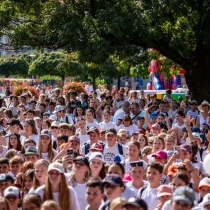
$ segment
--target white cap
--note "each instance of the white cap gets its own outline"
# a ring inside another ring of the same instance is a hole
[[[57,105],[55,108],[53,113],[55,114],[60,111],[63,111],[64,109],[64,107],[60,105]]]
[[[48,172],[50,172],[52,170],[56,170],[61,173],[64,173],[64,168],[62,164],[57,162],[53,162],[55,163],[51,163],[48,167]]]
[[[104,162],[104,157],[102,153],[98,152],[92,152],[89,157],[89,161],[94,160],[99,160],[103,162]]]
[[[206,177],[202,179],[199,183],[198,189],[200,190],[200,188],[206,186],[206,187],[210,187],[210,178]]]
[[[203,206],[204,208],[205,206],[210,204],[210,193],[209,193],[205,195],[202,202]]]
[[[194,138],[196,138],[200,139],[201,142],[202,140],[202,138],[201,138],[199,133],[195,132],[192,133],[192,134]]]
[[[15,195],[13,196],[19,197],[20,195],[20,193],[17,187],[11,186],[7,188],[6,188],[4,192],[4,197],[6,197],[10,195]]]

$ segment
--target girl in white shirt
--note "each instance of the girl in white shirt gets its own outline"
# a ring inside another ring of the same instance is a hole
[[[94,111],[92,109],[88,109],[88,111],[87,109],[85,114],[86,120],[86,127],[88,131],[90,128],[91,127],[95,127],[100,130],[101,129],[98,123],[94,121]]]
[[[70,186],[72,186],[76,192],[79,202],[80,209],[83,209],[88,205],[86,199],[86,184],[89,178],[90,174],[89,164],[88,159],[82,156],[79,156],[75,158],[73,162],[73,166],[71,175],[69,181]]]
[[[69,209],[76,210],[80,210],[77,196],[74,189],[71,187],[67,185],[66,179],[64,173],[64,169],[62,164],[57,162],[56,162],[49,164],[48,173],[48,177],[45,186],[42,186],[37,189],[35,193],[36,193],[41,196],[43,203],[47,200],[53,200],[59,205],[62,210],[71,210]]]
[[[41,131],[41,134],[39,140],[38,147],[38,151],[41,155],[41,159],[42,158],[49,162],[50,164],[54,158],[57,154],[57,151],[54,150],[52,145],[51,132],[46,129],[45,129]]]

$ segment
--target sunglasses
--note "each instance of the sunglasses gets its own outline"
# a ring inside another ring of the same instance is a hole
[[[130,167],[143,166],[143,162],[141,161],[137,161],[139,162],[132,162],[130,163]]]

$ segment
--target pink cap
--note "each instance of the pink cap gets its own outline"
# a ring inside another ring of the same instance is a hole
[[[157,123],[155,124],[154,125],[153,123],[152,128],[161,129],[160,125]]]
[[[160,159],[167,159],[167,154],[164,150],[160,150],[160,151],[155,152],[157,153],[152,154],[152,157],[156,157]]]
[[[158,198],[165,195],[172,195],[172,190],[170,186],[166,185],[162,185],[158,187],[157,190],[157,196]]]

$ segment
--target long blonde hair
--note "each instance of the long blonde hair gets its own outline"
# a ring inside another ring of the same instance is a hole
[[[123,206],[126,202],[126,199],[119,197],[115,199],[110,203],[110,207],[109,210],[114,210],[118,207],[122,207],[122,204]]]
[[[39,159],[39,161],[38,159],[34,165],[34,169],[36,169],[37,166],[42,165],[46,166],[48,169],[49,164],[46,160],[42,159]],[[33,180],[32,189],[35,189],[40,186],[40,184],[36,177],[36,175],[34,175]]]
[[[51,164],[53,159],[54,159],[55,153],[55,152],[52,145],[52,140],[49,136],[50,140],[50,141],[48,145],[48,158],[50,162]],[[41,159],[42,157],[42,153],[41,155],[42,151],[42,147],[41,136],[39,137],[38,146],[38,154],[39,152]]]
[[[60,208],[63,210],[70,210],[70,194],[68,186],[66,182],[66,179],[63,173],[61,173],[61,181],[59,185],[59,200]],[[46,184],[44,188],[43,202],[47,201],[48,200],[54,200],[51,188],[51,184],[48,177]],[[73,210],[72,208],[71,210]]]

